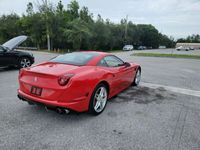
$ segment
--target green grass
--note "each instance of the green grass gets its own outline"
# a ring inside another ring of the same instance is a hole
[[[108,51],[104,51],[110,53],[115,53],[122,52],[122,50],[110,50]]]
[[[178,58],[185,58],[196,59],[200,59],[200,56],[196,55],[192,55],[182,54],[167,54],[153,53],[135,53],[131,55],[133,56],[137,56],[152,57],[163,57]]]

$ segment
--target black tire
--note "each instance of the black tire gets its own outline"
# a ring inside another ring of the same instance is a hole
[[[28,57],[21,57],[19,60],[18,64],[18,68],[23,68],[30,67],[32,64],[31,59]]]
[[[132,84],[134,86],[138,86],[140,82],[141,76],[141,69],[139,67],[135,75],[134,80]],[[139,81],[137,79],[138,75],[137,77],[138,73],[140,74]]]
[[[89,105],[89,113],[96,116],[102,113],[104,110],[106,106],[108,98],[108,87],[105,85],[101,83],[99,84],[98,84],[96,88],[94,90],[91,97]],[[95,110],[95,108],[97,101],[95,98],[96,93],[97,93],[100,88],[105,88],[107,95],[106,101],[104,106],[102,110],[98,112]]]

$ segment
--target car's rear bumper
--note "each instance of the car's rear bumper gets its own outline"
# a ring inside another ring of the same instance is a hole
[[[45,106],[54,107],[64,108],[75,111],[79,112],[83,112],[88,110],[88,108],[87,97],[82,97],[73,101],[74,102],[69,101],[71,102],[61,102],[57,100],[51,101],[53,100],[48,100],[41,98],[32,96],[32,95],[27,94],[20,90],[18,90],[18,98],[24,101],[35,103],[37,103],[41,104]]]

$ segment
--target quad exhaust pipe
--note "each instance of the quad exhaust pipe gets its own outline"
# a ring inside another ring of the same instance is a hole
[[[67,109],[61,108],[57,108],[56,111],[57,113],[62,114],[69,114],[70,111]]]
[[[58,114],[69,114],[70,112],[68,109],[62,108],[57,107],[59,108],[50,108],[46,106],[45,105],[45,110],[48,112],[50,110],[56,111]]]
[[[69,114],[70,112],[71,111],[65,108],[56,107],[52,107],[44,106],[44,104],[35,103],[27,100],[23,97],[19,95],[18,94],[18,98],[23,101],[25,101],[30,105],[34,105],[35,104],[39,105],[43,105],[46,111],[48,112],[49,110],[53,110],[57,112],[59,114]]]

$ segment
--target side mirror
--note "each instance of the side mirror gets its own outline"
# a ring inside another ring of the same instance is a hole
[[[130,67],[131,66],[130,63],[126,62],[124,64],[125,67]]]
[[[124,64],[119,64],[118,66],[130,67],[131,66],[130,63],[126,62],[122,63]]]

